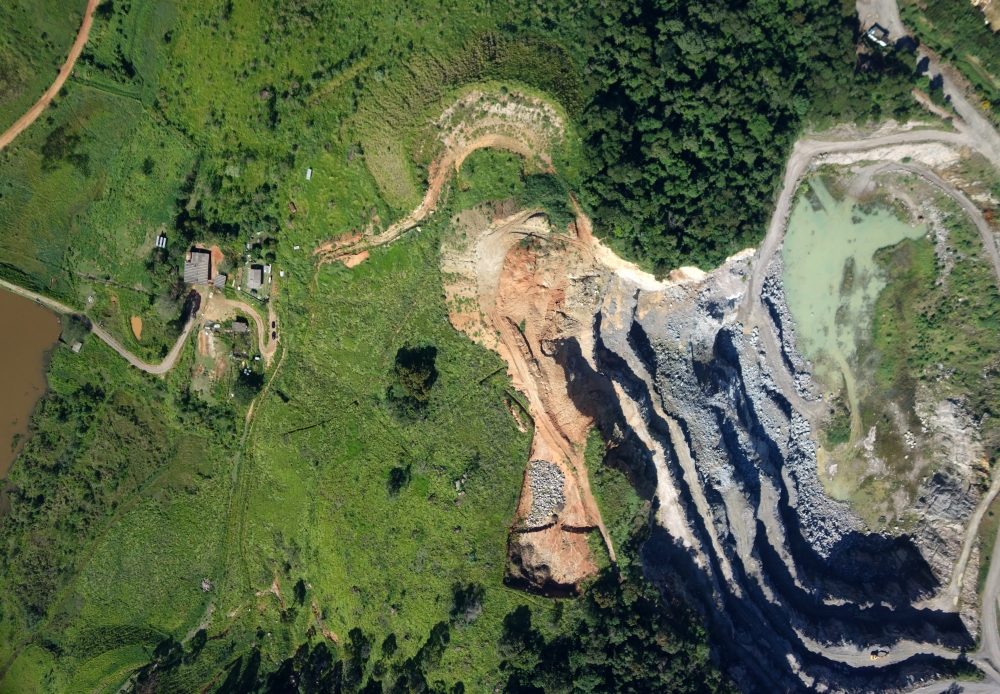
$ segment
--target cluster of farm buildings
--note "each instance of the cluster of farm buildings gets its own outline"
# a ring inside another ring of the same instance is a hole
[[[210,250],[193,246],[188,252],[185,260],[183,277],[186,284],[213,286],[217,288],[224,288],[228,279],[227,275],[213,268],[212,254]],[[271,264],[256,264],[252,263],[247,266],[245,277],[245,287],[236,287],[255,296],[270,282]]]

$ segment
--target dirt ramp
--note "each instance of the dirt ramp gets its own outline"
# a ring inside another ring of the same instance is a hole
[[[480,343],[498,352],[507,363],[514,387],[526,397],[535,424],[531,458],[525,477],[509,545],[507,584],[550,595],[574,594],[582,581],[598,571],[589,546],[588,533],[600,531],[614,556],[590,488],[583,457],[587,436],[596,421],[575,406],[558,346],[567,340],[589,345],[588,337],[606,274],[595,262],[589,245],[570,235],[552,233],[547,217],[536,210],[513,211],[501,204],[490,204],[456,214],[443,244],[441,264],[451,323]]]

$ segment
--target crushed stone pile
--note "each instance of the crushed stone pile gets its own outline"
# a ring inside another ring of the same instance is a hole
[[[526,521],[527,527],[538,527],[552,523],[552,515],[565,504],[566,499],[563,491],[565,476],[561,469],[556,465],[550,462],[542,460],[533,460],[530,464],[529,477],[532,496],[532,504],[531,511]]]

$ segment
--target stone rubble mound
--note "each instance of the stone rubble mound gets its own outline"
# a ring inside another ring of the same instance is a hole
[[[530,464],[529,475],[532,498],[531,512],[526,520],[527,528],[535,528],[550,524],[554,521],[552,517],[565,503],[566,499],[563,491],[565,476],[559,466],[550,462],[542,460],[532,460]]]

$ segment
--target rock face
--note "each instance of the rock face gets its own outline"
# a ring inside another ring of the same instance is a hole
[[[769,268],[762,298],[769,314],[763,324],[748,330],[735,321],[750,258],[736,257],[704,279],[650,291],[616,275],[609,280],[594,327],[598,371],[615,384],[623,409],[638,413],[628,423],[645,442],[641,454],[658,465],[658,527],[642,552],[648,578],[701,604],[725,646],[730,672],[746,691],[893,691],[930,675],[929,654],[952,658],[975,641],[958,613],[926,608],[948,583],[961,542],[945,549],[941,531],[927,526],[910,536],[871,535],[847,506],[826,496],[817,474],[816,447],[808,420],[791,405],[790,397],[815,407],[821,406],[805,363],[795,351],[794,336],[780,283],[780,267]],[[962,522],[972,510],[965,488],[942,479],[935,482],[935,515]],[[890,653],[873,664],[869,654],[877,647]],[[778,382],[794,383],[795,394],[784,392]],[[942,534],[955,539],[952,528]]]
[[[481,209],[461,213],[453,220],[454,234],[443,241],[442,262],[452,324],[505,358],[514,387],[528,399],[534,428],[531,456],[509,542],[507,584],[550,595],[571,594],[597,570],[586,541],[587,532],[602,532],[613,562],[615,555],[590,491],[582,451],[589,429],[597,427],[610,447],[605,463],[620,468],[651,507],[653,532],[641,556],[646,576],[665,590],[684,595],[702,610],[712,629],[722,665],[746,692],[897,692],[936,673],[935,658],[955,659],[974,643],[972,609],[956,608],[952,595],[974,603],[975,554],[961,581],[951,581],[963,531],[977,498],[957,472],[926,479],[927,501],[917,504],[915,531],[897,536],[872,534],[847,506],[828,497],[819,479],[812,421],[820,421],[827,409],[804,361],[796,352],[794,331],[782,290],[780,260],[768,269],[762,295],[764,311],[751,313],[749,326],[736,321],[753,255],[741,254],[708,275],[689,268],[660,283],[617,259],[590,238],[581,216],[571,234],[554,234],[537,214]],[[957,442],[965,429],[953,422],[946,429]],[[936,417],[959,421],[946,406]],[[888,653],[874,662],[871,652]]]

